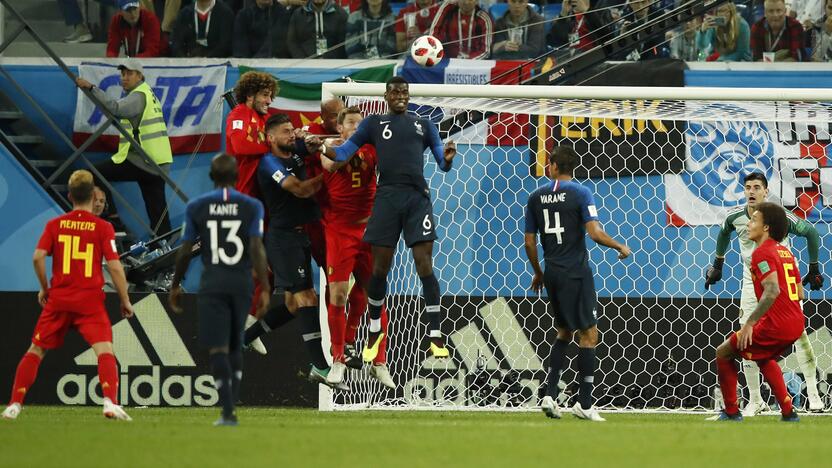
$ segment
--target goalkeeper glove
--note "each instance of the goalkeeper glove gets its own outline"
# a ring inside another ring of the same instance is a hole
[[[710,285],[714,284],[720,280],[722,276],[722,267],[724,263],[724,258],[717,257],[714,261],[713,265],[708,268],[706,272],[705,279],[706,277],[705,285],[705,289],[708,290]]]
[[[819,266],[817,262],[809,263],[809,270],[802,283],[804,285],[809,284],[811,290],[818,290],[822,288],[824,281],[824,276],[820,273]]]

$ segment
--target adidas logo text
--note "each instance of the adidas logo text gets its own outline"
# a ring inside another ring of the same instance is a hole
[[[219,400],[211,374],[198,374],[194,360],[156,295],[149,295],[134,305],[136,320],[146,334],[153,352],[161,362],[156,362],[144,347],[129,321],[121,320],[113,326],[113,342],[114,352],[121,369],[119,395],[120,402],[125,405],[157,406],[163,404],[174,406],[214,406]],[[75,363],[80,366],[90,366],[90,371],[83,373],[66,374],[58,381],[56,390],[59,400],[65,404],[85,405],[102,403],[102,396],[96,391],[100,381],[96,371],[97,359],[92,349],[88,349],[75,357]]]

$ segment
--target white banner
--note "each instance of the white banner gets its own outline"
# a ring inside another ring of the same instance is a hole
[[[226,79],[226,64],[209,66],[169,67],[144,67],[145,81],[150,85],[161,105],[166,122],[173,152],[177,154],[193,152],[202,138],[198,152],[218,151],[221,146],[223,93]],[[117,99],[125,95],[120,83],[120,72],[114,65],[95,63],[82,63],[79,67],[79,76],[89,81],[112,97]],[[104,116],[86,96],[79,90],[77,94],[77,100],[73,131],[76,145],[80,144],[105,121]],[[110,127],[91,149],[102,151],[114,151],[117,145],[117,129]]]
[[[782,122],[721,121],[717,122],[689,122],[686,132],[686,159],[685,172],[664,176],[669,225],[714,225],[724,221],[726,209],[745,204],[743,177],[751,172],[762,172],[769,180],[769,201],[778,202],[799,216],[814,222],[832,222],[832,171],[827,156],[829,149],[828,122],[813,124]],[[777,116],[783,104],[771,107],[770,112],[752,114]],[[740,112],[744,110],[739,103],[730,103]]]

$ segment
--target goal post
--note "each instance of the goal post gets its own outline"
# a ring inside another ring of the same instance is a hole
[[[595,396],[599,407],[618,410],[703,410],[713,408],[716,377],[712,364],[715,347],[736,327],[742,270],[736,239],[732,239],[721,282],[704,291],[704,271],[714,257],[716,235],[728,209],[744,204],[742,177],[749,172],[762,171],[769,179],[770,198],[814,224],[823,239],[832,220],[832,164],[826,165],[832,130],[832,89],[799,89],[660,87],[490,86],[411,84],[411,110],[439,122],[453,118],[457,124],[442,137],[457,142],[458,156],[451,172],[443,174],[426,155],[425,175],[430,187],[439,238],[434,249],[434,269],[443,291],[443,332],[453,353],[451,360],[435,361],[425,351],[426,322],[422,317],[421,285],[409,251],[400,242],[388,281],[389,340],[387,360],[398,389],[386,390],[363,370],[346,373],[353,392],[321,392],[320,407],[336,409],[529,409],[536,406],[546,380],[549,350],[554,339],[553,317],[546,298],[527,291],[531,278],[523,250],[523,212],[528,195],[545,182],[545,154],[556,145],[572,145],[582,159],[575,178],[593,192],[604,229],[633,248],[632,258],[619,262],[612,251],[588,243],[598,296],[599,340]],[[808,331],[817,359],[821,392],[826,398],[827,376],[832,370],[832,336],[825,325],[832,309],[826,290],[811,293],[805,307]],[[322,100],[339,97],[369,113],[385,113],[384,84],[323,83]],[[575,397],[575,348],[569,352],[560,384],[562,404]],[[789,351],[780,362],[783,369],[801,378],[795,355]],[[792,241],[803,272],[809,260],[804,239]],[[830,263],[830,249],[821,242],[821,271]],[[366,335],[366,318],[358,337],[361,346]]]

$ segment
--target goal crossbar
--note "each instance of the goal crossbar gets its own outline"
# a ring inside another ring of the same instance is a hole
[[[599,100],[671,100],[694,101],[783,101],[832,102],[832,89],[812,88],[726,88],[704,87],[628,87],[606,86],[548,86],[502,85],[486,86],[478,85],[418,84],[411,84],[409,88],[411,96],[422,97],[465,98],[478,98],[487,97],[497,99],[576,99]],[[322,100],[326,101],[336,96],[376,97],[384,95],[385,83],[322,83]]]

